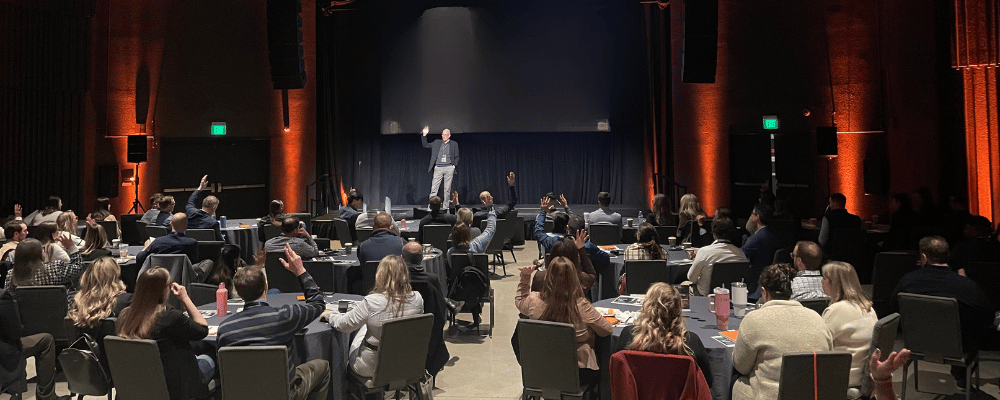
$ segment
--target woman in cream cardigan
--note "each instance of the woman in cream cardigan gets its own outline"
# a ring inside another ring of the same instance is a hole
[[[833,348],[833,339],[830,331],[818,313],[802,306],[799,302],[789,300],[792,292],[790,283],[798,271],[789,264],[773,264],[764,269],[759,278],[763,305],[757,310],[748,313],[741,323],[732,358],[735,370],[740,374],[733,387],[732,396],[733,400],[768,400],[777,398],[779,380],[783,354],[792,352],[829,351]]]
[[[848,263],[833,261],[822,266],[822,289],[830,298],[830,305],[823,313],[823,317],[833,336],[834,351],[848,351],[852,356],[849,387],[861,386],[863,365],[867,362],[874,326],[878,319],[871,302],[863,292],[855,269]]]

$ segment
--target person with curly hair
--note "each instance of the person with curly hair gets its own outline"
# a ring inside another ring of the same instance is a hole
[[[682,300],[676,288],[663,282],[650,285],[634,325],[626,327],[619,338],[615,350],[632,350],[663,354],[683,355],[694,358],[708,385],[712,386],[713,378],[710,367],[710,360],[700,337],[696,334],[687,330],[682,315]]]
[[[96,327],[101,319],[119,315],[131,302],[132,294],[126,292],[125,284],[120,280],[120,269],[117,263],[110,257],[101,257],[82,273],[80,280],[80,290],[74,295],[74,305],[67,315],[77,328],[88,329]]]
[[[737,400],[756,399],[760,400],[777,398],[783,354],[793,352],[830,351],[833,347],[832,334],[820,315],[814,311],[804,307],[797,301],[789,300],[792,292],[791,283],[797,272],[796,268],[786,263],[769,265],[762,272],[759,278],[763,305],[758,309],[747,314],[741,323],[732,358],[734,368],[739,375],[732,389],[732,399]]]

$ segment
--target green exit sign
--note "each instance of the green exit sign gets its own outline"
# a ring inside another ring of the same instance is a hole
[[[763,129],[768,130],[774,130],[779,129],[779,119],[775,116],[763,116],[762,123],[763,121]]]
[[[211,129],[211,136],[222,136],[226,135],[226,122],[212,122]]]

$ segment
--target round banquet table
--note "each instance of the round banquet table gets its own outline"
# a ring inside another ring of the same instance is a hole
[[[320,261],[331,260],[334,270],[333,277],[334,291],[340,293],[349,293],[349,288],[347,282],[346,272],[349,267],[360,265],[357,254],[357,249],[355,248],[348,254],[342,249],[334,251],[332,255],[325,257],[319,257],[313,260]],[[430,255],[425,255],[422,264],[427,272],[432,273],[437,275],[441,283],[441,287],[447,290],[447,274],[442,253],[439,249],[432,248]]]
[[[713,376],[713,384],[711,388],[713,399],[720,400],[731,400],[731,382],[733,370],[732,361],[732,348],[713,338],[720,335],[715,315],[708,310],[708,298],[701,296],[690,296],[690,303],[691,311],[683,311],[686,329],[698,335],[707,351],[710,360],[711,372]],[[619,347],[617,342],[626,324],[615,326],[612,335],[607,338],[598,338],[595,349],[602,365],[607,366],[610,361],[611,351]],[[594,303],[594,307],[603,307],[626,311],[638,311],[640,307],[612,303],[613,299],[606,299]],[[609,377],[606,369],[601,369],[602,392],[610,389]],[[729,330],[738,330],[742,318],[738,318],[731,314],[728,323]]]
[[[225,238],[226,243],[239,246],[241,250],[241,258],[250,265],[254,263],[253,255],[262,247],[258,237],[258,223],[257,219],[229,219],[225,228],[220,229]]]
[[[343,377],[348,367],[348,354],[353,332],[340,332],[333,329],[326,323],[321,322],[318,318],[306,326],[300,340],[296,339],[291,349],[292,359],[296,365],[316,359],[321,359],[329,361],[331,369],[331,377],[328,395],[328,399],[335,400],[347,399]],[[284,305],[299,303],[297,299],[303,293],[285,293],[268,295],[266,300],[269,305],[278,308]],[[206,315],[206,319],[210,328],[210,334],[204,340],[215,344],[217,327],[224,321],[225,317]],[[337,307],[338,300],[362,300],[362,296],[343,294],[332,294],[324,297],[329,309],[330,305]],[[229,300],[227,305],[228,315],[233,315],[242,309],[244,303],[240,299]],[[198,310],[211,311],[216,311],[216,302],[200,306]]]
[[[626,244],[618,244],[614,246],[619,254],[611,254],[609,267],[603,270],[596,265],[594,269],[598,269],[598,280],[592,288],[592,298],[601,300],[618,296],[617,289],[619,284],[618,279],[623,272],[624,266],[624,250],[629,246]],[[668,254],[668,267],[672,269],[671,274],[676,276],[680,279],[685,280],[692,261],[688,256],[686,250],[672,250],[667,246],[663,245],[661,246]]]

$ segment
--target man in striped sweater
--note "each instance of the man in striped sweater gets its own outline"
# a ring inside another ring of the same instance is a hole
[[[266,303],[267,282],[263,267],[258,265],[244,267],[237,272],[233,279],[233,284],[237,293],[245,302],[244,310],[228,318],[218,328],[218,343],[220,347],[228,346],[283,345],[291,349],[292,341],[295,334],[320,316],[325,308],[323,295],[318,286],[302,265],[302,259],[286,244],[285,249],[286,259],[281,260],[284,267],[298,277],[304,290],[305,304],[291,304],[276,308]],[[330,379],[330,366],[327,360],[312,360],[293,368],[291,361],[291,351],[289,351],[289,360],[290,398],[295,400],[327,398]]]

